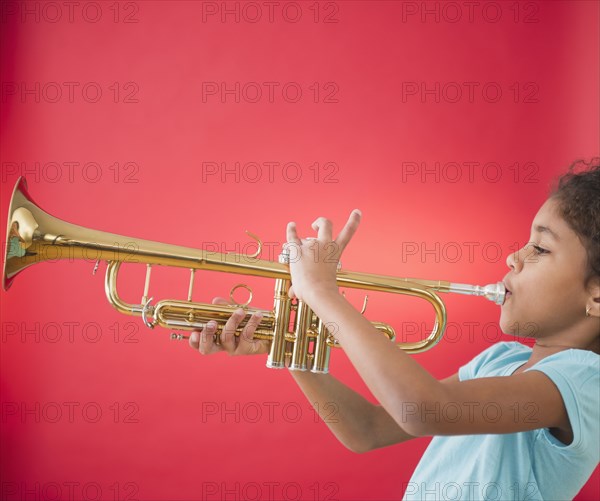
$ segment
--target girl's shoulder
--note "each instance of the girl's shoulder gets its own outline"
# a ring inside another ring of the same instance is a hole
[[[532,348],[518,341],[500,341],[487,348],[474,358],[483,357],[490,357],[505,356],[515,354],[531,354]],[[594,365],[600,363],[600,355],[590,350],[572,348],[563,350],[542,359],[547,361],[562,360],[578,361]]]
[[[473,360],[481,358],[484,359],[488,358],[507,357],[518,355],[531,354],[532,348],[522,343],[515,341],[502,341],[493,344],[476,356]]]
[[[594,365],[600,363],[600,356],[594,352],[590,350],[579,349],[573,348],[563,350],[547,357],[544,360],[553,358],[558,359],[570,360],[575,361],[588,362]]]
[[[589,350],[577,349],[566,349],[545,357],[526,370],[540,370],[550,375],[554,372],[559,372],[566,378],[579,384],[583,384],[587,382],[593,382],[597,385],[600,378],[600,355]]]
[[[501,376],[510,374],[520,365],[526,362],[532,354],[532,348],[520,342],[514,341],[501,341],[493,344],[478,354],[466,364],[459,368],[459,379],[463,380],[487,376]],[[600,374],[600,356],[592,351],[577,349],[566,349],[548,356],[538,362],[526,370],[551,368],[569,374],[579,380],[586,379],[590,376]]]
[[[522,343],[511,341],[501,341],[493,344],[475,356],[466,364],[459,368],[459,379],[462,380],[485,376],[495,376],[502,375],[514,364],[528,359],[532,349]]]
[[[503,352],[509,351],[522,352],[531,352],[532,348],[520,342],[516,341],[502,341],[496,343],[491,347],[498,351]]]

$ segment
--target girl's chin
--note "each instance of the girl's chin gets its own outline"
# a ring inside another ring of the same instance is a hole
[[[532,322],[521,321],[511,318],[506,315],[502,315],[499,321],[499,326],[502,333],[509,336],[519,339],[531,339],[537,337],[537,333]]]
[[[523,335],[519,331],[518,327],[520,324],[518,321],[505,314],[501,314],[499,321],[499,325],[500,329],[504,334],[517,337]]]
[[[502,311],[498,322],[501,330],[505,333],[509,333],[509,325],[510,323],[507,315],[503,312]]]

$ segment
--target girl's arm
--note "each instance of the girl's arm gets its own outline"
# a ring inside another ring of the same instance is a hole
[[[338,340],[352,363],[375,397],[395,422],[412,436],[500,433],[510,433],[548,427],[570,430],[570,425],[561,394],[550,378],[540,371],[528,371],[508,377],[491,377],[462,381],[457,380],[445,382],[438,381],[409,355],[394,346],[335,289],[314,287],[306,291],[304,300]],[[451,414],[452,420],[446,419],[447,412]]]
[[[443,385],[407,354],[391,344],[388,338],[382,334],[336,290],[314,288],[306,290],[304,300],[337,339],[361,377],[382,406],[401,428],[412,435],[417,436],[415,425],[419,419],[418,413],[422,402],[429,400],[439,401],[443,394]]]
[[[414,438],[399,426],[383,407],[373,405],[360,395],[329,375],[298,371],[290,371],[294,379],[320,416],[334,434],[348,449],[359,453],[405,441]],[[208,325],[201,331],[194,331],[190,337],[190,346],[204,355],[224,351],[232,355],[243,355],[269,353],[269,342],[265,340],[253,340],[253,334],[261,319],[256,314],[252,315],[238,338],[233,335],[246,315],[243,309],[237,308],[227,321],[221,332],[221,345],[215,345],[213,338],[214,330]],[[213,304],[231,305],[233,301],[220,297],[214,297]]]
[[[362,453],[375,449],[407,441],[415,437],[402,429],[383,407],[372,404],[359,394],[342,383],[329,374],[315,374],[310,372],[296,371],[290,371],[293,378],[330,430],[343,445],[353,452]]]

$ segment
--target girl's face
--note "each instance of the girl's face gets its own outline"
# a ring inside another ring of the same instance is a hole
[[[510,292],[501,308],[500,325],[503,332],[519,337],[536,338],[548,338],[562,333],[568,337],[568,333],[577,330],[579,324],[585,321],[585,311],[587,294],[583,284],[586,262],[586,251],[577,235],[557,213],[558,202],[550,197],[540,208],[532,223],[530,242],[507,258],[507,264],[510,270],[503,281]]]

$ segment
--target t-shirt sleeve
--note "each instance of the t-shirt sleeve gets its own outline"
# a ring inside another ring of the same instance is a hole
[[[509,349],[511,342],[498,342],[482,351],[466,364],[460,367],[458,371],[459,380],[463,381],[476,378],[479,372],[484,366],[497,357],[501,353]]]
[[[561,442],[551,435],[547,429],[544,430],[544,438],[552,444],[566,452],[574,450],[585,449],[588,453],[596,456],[596,464],[600,458],[600,395],[600,358],[597,354],[585,350],[569,349],[554,354],[543,359],[530,368],[523,371],[538,370],[547,375],[557,387],[562,397],[573,432],[573,441],[568,445]]]

